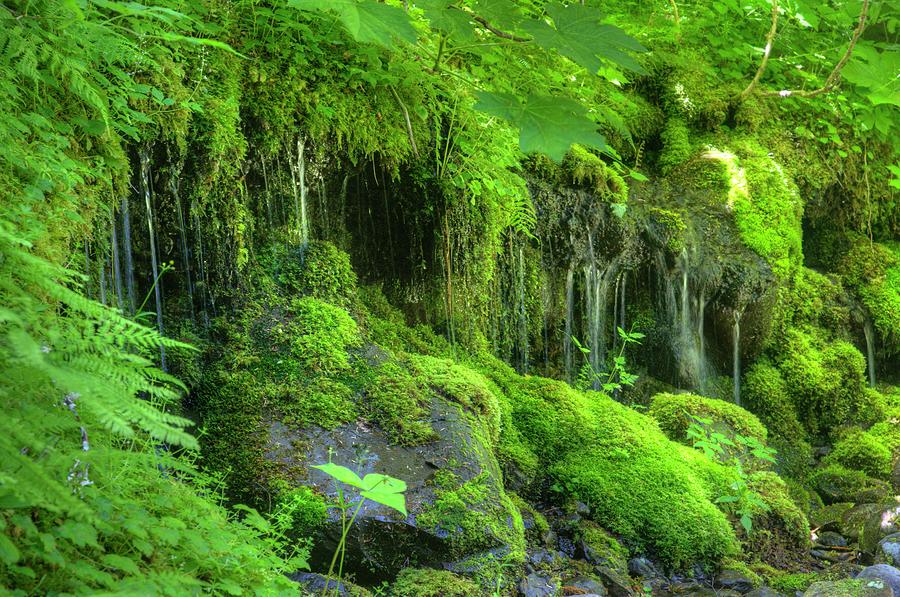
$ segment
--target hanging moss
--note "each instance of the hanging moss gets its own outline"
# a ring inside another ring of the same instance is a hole
[[[580,145],[573,145],[564,158],[562,166],[575,185],[586,186],[595,192],[599,196],[613,203],[623,204],[627,203],[628,187],[623,178],[615,170],[596,155]]]

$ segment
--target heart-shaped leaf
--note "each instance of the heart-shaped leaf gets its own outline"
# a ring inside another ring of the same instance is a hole
[[[330,463],[312,466],[312,468],[318,469],[339,481],[339,482],[359,488],[363,488],[363,480],[353,471],[346,467]]]

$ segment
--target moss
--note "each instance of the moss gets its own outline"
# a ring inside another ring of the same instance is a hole
[[[779,575],[771,580],[771,584],[772,588],[789,595],[804,591],[814,582],[818,579],[817,573],[788,573]]]
[[[478,419],[486,425],[492,445],[496,444],[499,438],[501,413],[496,391],[491,382],[479,373],[467,367],[459,365],[450,360],[426,356],[414,356],[409,358],[417,379],[439,391],[445,396],[476,415]]]
[[[659,168],[663,175],[670,173],[678,166],[684,163],[690,158],[692,151],[687,124],[682,118],[676,116],[668,117],[661,135],[663,149],[659,158]]]
[[[757,588],[763,584],[763,579],[759,572],[743,561],[731,558],[724,560],[721,564],[721,570],[728,570],[736,572],[751,582],[752,587]]]
[[[589,521],[585,521],[578,524],[577,537],[581,542],[586,557],[591,564],[599,564],[607,567],[611,570],[627,575],[628,567],[627,562],[629,555],[628,551],[610,534],[598,525]]]
[[[875,502],[885,499],[890,493],[890,489],[887,484],[868,477],[864,472],[850,469],[837,464],[831,464],[815,471],[810,478],[810,484],[819,494],[827,505],[842,502],[851,502],[855,503],[870,502]]]
[[[810,594],[815,595],[828,595],[828,597],[862,597],[873,593],[873,586],[882,589],[886,587],[885,582],[880,580],[864,579],[839,579],[841,580],[825,581],[814,583],[807,589]],[[886,592],[890,592],[889,585]]]
[[[280,282],[290,294],[296,293],[312,296],[321,300],[350,309],[356,301],[357,281],[356,275],[351,266],[349,255],[338,249],[330,242],[313,240],[305,249],[295,249],[282,263],[278,278]]]
[[[476,584],[469,580],[447,571],[430,569],[419,569],[407,568],[400,572],[390,589],[390,594],[396,597],[471,597],[480,593],[480,589]]]
[[[786,382],[777,368],[765,358],[753,364],[746,374],[742,386],[742,394],[749,409],[754,412],[765,425],[771,434],[768,443],[778,451],[777,457],[779,468],[793,475],[804,476],[808,468],[811,455],[811,447],[806,440],[807,433],[800,421]]]
[[[515,493],[508,492],[507,494],[518,509],[522,518],[526,541],[528,545],[536,546],[543,545],[545,534],[550,530],[550,526],[544,515]]]
[[[686,432],[692,421],[691,417],[712,418],[714,425],[723,425],[730,432],[753,438],[765,443],[767,436],[767,430],[755,415],[732,403],[711,398],[706,398],[692,394],[672,394],[665,393],[654,395],[649,411],[650,416],[657,420],[661,429],[670,439],[682,442],[686,440]]]
[[[668,249],[674,253],[680,252],[685,246],[685,236],[687,227],[682,214],[670,210],[654,207],[649,210],[651,220],[655,226],[659,228],[658,234],[664,241]]]
[[[279,407],[285,417],[285,423],[302,427],[314,424],[330,430],[342,424],[357,419],[357,407],[351,399],[353,391],[343,383],[323,377],[313,379],[309,385],[302,389],[298,393],[280,401]]]
[[[315,536],[321,526],[327,519],[327,512],[328,508],[323,497],[313,492],[310,488],[304,486],[294,487],[279,479],[272,482],[272,488],[276,496],[275,517],[285,517],[289,522],[289,530],[294,538],[311,538]]]
[[[753,513],[753,524],[749,539],[748,552],[767,562],[782,563],[796,560],[809,546],[809,522],[801,508],[794,502],[787,484],[773,472],[761,471],[751,475],[748,481],[749,488],[758,494],[766,504],[767,510],[759,509]]]
[[[889,449],[881,443],[877,437],[862,430],[854,430],[846,435],[834,445],[832,452],[822,461],[826,464],[834,464],[861,471],[870,477],[889,481],[892,468],[892,455]]]
[[[311,297],[305,297],[291,301],[287,314],[291,318],[284,324],[275,326],[272,331],[273,340],[288,346],[290,356],[309,370],[316,372],[333,373],[348,370],[350,366],[348,349],[361,345],[361,339],[357,324],[345,310]]]
[[[437,436],[430,424],[430,411],[431,395],[405,367],[393,362],[387,362],[378,369],[373,380],[366,388],[365,408],[369,414],[395,442],[405,445],[417,445],[434,440]]]
[[[579,145],[573,145],[565,157],[562,165],[564,170],[576,185],[587,186],[600,196],[612,203],[627,204],[628,190],[627,183],[615,170],[596,155]]]
[[[417,520],[419,525],[448,535],[452,552],[458,557],[486,551],[501,546],[507,547],[509,552],[504,559],[510,562],[520,562],[524,559],[525,533],[521,515],[512,500],[503,491],[501,487],[492,487],[489,474],[483,473],[459,485],[458,480],[445,478],[441,484],[435,488],[435,501],[418,515]]]
[[[812,528],[820,528],[829,524],[836,525],[840,525],[846,513],[853,508],[854,504],[846,501],[823,506],[813,511],[809,517]]]

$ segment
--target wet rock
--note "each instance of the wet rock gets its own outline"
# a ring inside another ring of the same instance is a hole
[[[900,567],[900,533],[894,533],[885,537],[879,542],[876,554],[876,559],[877,563],[882,563],[892,565],[896,567]]]
[[[803,593],[803,597],[893,597],[893,590],[883,581],[876,579],[846,579],[838,581],[823,581],[814,583]]]
[[[575,501],[575,512],[583,517],[587,517],[590,515],[591,511],[590,507],[586,504],[580,501]]]
[[[892,482],[892,486],[895,494],[900,494],[900,458],[895,458],[893,465],[892,473],[891,478]]]
[[[314,595],[320,595],[327,589],[331,595],[336,589],[339,597],[363,597],[371,594],[367,590],[347,582],[334,579],[327,579],[324,575],[313,573],[298,572],[289,576],[290,579],[298,583],[308,593]]]
[[[846,547],[848,544],[847,539],[838,533],[831,531],[826,531],[819,533],[816,542],[819,546],[829,547]]]
[[[896,567],[884,564],[877,564],[879,565],[870,566],[864,569],[856,578],[859,580],[864,579],[868,581],[874,581],[879,580],[884,582],[884,584],[892,590],[895,596],[900,595],[900,571]]]
[[[850,510],[845,517],[849,525],[852,525],[853,532],[857,533],[857,541],[860,551],[871,554],[875,554],[880,540],[892,534],[900,532],[900,505],[894,504],[889,505],[867,504]]]
[[[649,559],[641,556],[633,558],[628,561],[628,571],[632,576],[639,577],[650,580],[662,577],[660,573]]]
[[[849,551],[835,551],[819,549],[812,549],[809,553],[814,558],[823,561],[834,563],[847,561],[852,558],[853,553]]]
[[[377,426],[354,422],[329,430],[318,427],[296,429],[275,421],[270,421],[266,457],[299,484],[310,486],[315,492],[332,499],[336,493],[334,480],[310,466],[330,461],[353,469],[361,476],[371,473],[383,473],[403,480],[407,483],[406,500],[408,516],[404,517],[384,506],[368,500],[362,507],[348,537],[345,571],[364,584],[376,584],[394,576],[407,566],[440,567],[449,562],[459,563],[469,556],[487,551],[510,554],[521,553],[522,531],[514,526],[516,509],[504,491],[499,467],[480,422],[463,411],[461,407],[435,394],[432,398],[430,423],[438,439],[424,445],[409,447],[394,444],[386,433]],[[458,516],[476,516],[485,531],[478,536],[461,538],[463,530],[459,524],[442,524],[437,507],[438,497],[433,480],[438,471],[451,473],[457,488],[467,483],[477,484],[478,503],[467,503]],[[329,511],[330,518],[317,539],[309,561],[314,570],[325,570],[340,538],[339,512]]]
[[[817,528],[821,531],[832,531],[842,533],[843,523],[842,521],[845,514],[854,507],[854,504],[845,502],[824,506],[813,511],[809,517],[809,521],[811,528]]]
[[[742,593],[747,593],[753,589],[753,582],[739,571],[727,569],[722,571],[715,577],[714,584],[716,588],[733,590]]]
[[[607,595],[606,587],[601,583],[596,580],[586,577],[576,577],[576,578],[566,581],[562,587],[564,594],[576,595],[596,595],[603,596]],[[570,589],[578,589],[577,593]]]
[[[520,597],[554,597],[559,587],[549,576],[533,573],[520,580],[517,589]]]

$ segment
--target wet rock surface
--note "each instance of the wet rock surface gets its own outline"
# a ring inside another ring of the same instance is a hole
[[[864,569],[856,578],[857,580],[876,581],[881,581],[891,590],[895,596],[900,595],[900,569],[886,564],[878,564]]]
[[[879,543],[876,558],[877,563],[882,563],[891,565],[896,567],[900,566],[900,533],[894,533],[883,538]]]

